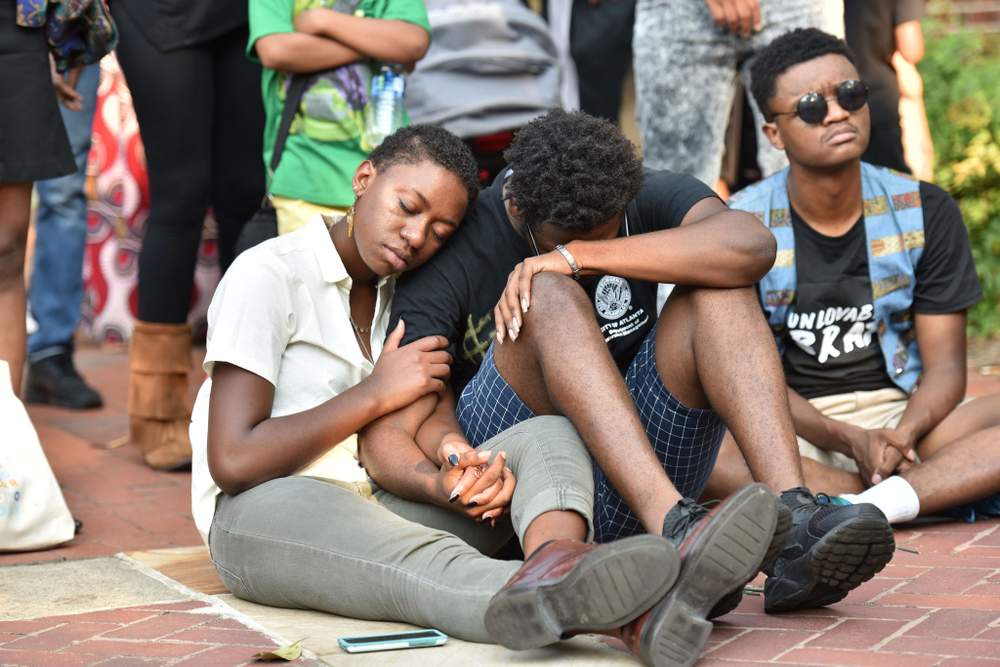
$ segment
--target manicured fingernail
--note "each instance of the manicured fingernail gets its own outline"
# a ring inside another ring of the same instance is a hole
[[[450,453],[447,458],[448,462],[453,466],[457,465],[459,462],[459,456],[455,453]]]
[[[512,341],[516,341],[517,337],[517,331],[512,329],[510,332],[510,338]]]
[[[454,503],[458,498],[460,494],[458,491],[453,491],[450,497],[449,496],[449,501],[450,503]]]
[[[521,300],[521,305],[523,313],[527,313],[528,309],[528,302],[527,298],[522,297]]]
[[[466,505],[467,508],[473,508],[477,506],[478,504],[475,500],[468,502]]]
[[[882,481],[882,477],[880,475],[876,474],[877,475],[873,475],[872,482],[873,484],[877,484],[881,482]]]
[[[497,329],[496,332],[496,340],[498,344],[502,344],[504,339],[504,336],[501,330]]]

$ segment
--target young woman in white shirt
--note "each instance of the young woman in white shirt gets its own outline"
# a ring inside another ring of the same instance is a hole
[[[205,369],[210,376],[199,393],[192,420],[194,517],[225,585],[238,597],[273,606],[316,609],[359,618],[402,621],[437,628],[460,638],[526,648],[549,644],[580,630],[616,632],[662,598],[678,574],[678,554],[663,538],[645,535],[600,546],[584,543],[592,534],[593,482],[589,454],[570,425],[560,417],[542,417],[525,422],[473,451],[462,434],[445,432],[429,422],[396,448],[378,447],[368,459],[362,440],[359,460],[356,434],[375,419],[419,400],[432,412],[451,361],[444,337],[428,337],[400,347],[405,322],[385,338],[395,275],[424,263],[458,227],[477,189],[475,161],[462,141],[437,126],[412,126],[388,138],[357,169],[352,184],[358,197],[351,213],[336,221],[319,218],[300,230],[263,243],[239,256],[222,280],[211,305]],[[530,562],[493,560],[488,555],[516,534]],[[404,500],[385,488],[422,501]]]

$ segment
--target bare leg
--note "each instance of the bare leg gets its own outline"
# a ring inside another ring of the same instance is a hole
[[[22,373],[26,349],[24,268],[25,251],[30,212],[31,183],[0,184],[0,311],[3,317],[3,324],[0,328],[0,358],[8,362],[15,395],[20,395]]]
[[[958,407],[949,414],[929,433],[917,444],[917,452],[922,459],[928,459],[942,448],[962,438],[982,430],[995,426],[1000,426],[1000,393],[975,399]]]
[[[530,525],[525,532],[522,547],[526,557],[530,556],[539,547],[550,540],[569,539],[579,541],[585,541],[587,533],[587,524],[585,519],[575,512],[554,510],[539,515]]]
[[[809,458],[803,458],[802,462],[807,485],[811,489],[825,493],[832,496],[848,493],[855,494],[863,492],[865,487],[859,475],[853,472],[829,466]]]
[[[923,461],[901,475],[915,490],[920,500],[921,514],[934,514],[951,507],[987,497],[1000,491],[1000,395],[993,395],[974,400],[955,409],[934,429],[917,444],[917,451]]]
[[[805,484],[779,356],[753,288],[729,289],[703,289],[675,288],[663,309],[657,331],[657,366],[664,383],[673,395],[688,407],[711,407],[729,428],[755,479],[769,486],[775,493]]]
[[[654,453],[636,410],[631,396],[597,326],[592,307],[584,291],[572,279],[549,273],[541,273],[533,277],[531,305],[517,341],[506,340],[493,349],[498,371],[535,415],[562,414],[571,421],[598,464],[648,532],[660,534],[665,514],[681,498]]]
[[[722,500],[744,486],[753,482],[753,477],[743,455],[736,444],[731,433],[727,432],[722,441],[716,462],[710,478],[702,496],[703,500]]]
[[[722,443],[716,464],[703,496],[705,500],[720,499],[725,498],[744,486],[753,482],[753,478],[742,454],[733,439],[731,434],[727,433]],[[812,459],[801,457],[801,463],[807,488],[833,495],[839,495],[843,493],[861,493],[865,488],[857,474],[848,471],[827,466]]]
[[[925,461],[902,474],[916,492],[920,500],[920,511],[922,515],[934,514],[957,505],[975,501],[1000,492],[1000,425],[970,434],[940,449]]]

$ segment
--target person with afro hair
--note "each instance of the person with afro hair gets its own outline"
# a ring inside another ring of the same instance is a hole
[[[744,582],[756,575],[769,549],[768,571],[786,573],[769,579],[769,602],[778,610],[835,602],[884,564],[892,549],[891,529],[878,512],[831,509],[817,534],[789,545],[790,558],[772,556],[785,548],[790,524],[805,524],[820,508],[804,487],[779,359],[752,287],[774,262],[774,240],[750,214],[729,210],[708,187],[689,175],[644,170],[634,148],[613,124],[580,112],[552,111],[522,128],[505,155],[510,164],[481,195],[451,240],[429,263],[400,281],[390,322],[406,321],[406,341],[433,334],[448,337],[455,359],[448,389],[372,424],[363,435],[368,453],[418,446],[430,453],[444,442],[470,449],[533,415],[562,414],[573,423],[593,457],[596,491],[594,514],[596,540],[607,541],[642,532],[665,535],[693,563],[648,620],[632,647],[643,656],[673,635],[697,628],[683,654],[696,659],[712,618],[738,605]],[[731,499],[711,513],[693,500],[701,495],[727,426],[736,434],[756,478],[774,491],[789,490],[775,506],[779,529],[760,544],[738,537],[750,527]],[[827,584],[811,566],[819,550],[840,544],[838,535],[824,542],[823,535],[844,528],[872,530],[858,541],[886,555],[865,569],[849,567],[844,579]],[[657,313],[657,283],[677,284],[662,311]],[[724,575],[705,565],[712,557],[733,565]],[[488,486],[474,502],[489,502],[498,491]]]
[[[925,515],[951,514],[972,521],[978,516],[1000,515],[1000,394],[963,403],[966,386],[966,309],[983,298],[959,207],[943,189],[901,173],[861,161],[871,134],[868,91],[843,40],[814,29],[793,31],[775,40],[753,64],[753,92],[768,121],[764,129],[773,146],[786,152],[790,167],[734,196],[732,207],[753,213],[772,233],[778,245],[778,260],[757,287],[781,355],[788,395],[807,482],[839,496],[838,502],[873,503],[894,523]],[[751,477],[734,442],[724,446],[711,489],[720,497]]]

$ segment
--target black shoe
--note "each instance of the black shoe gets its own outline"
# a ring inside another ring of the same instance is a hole
[[[892,528],[881,511],[871,503],[838,506],[818,501],[807,489],[801,487],[782,492],[779,500],[791,510],[792,524],[789,539],[775,560],[764,568],[768,575],[764,591],[766,612],[778,612],[825,606],[840,601],[852,590],[871,578],[890,561],[895,547]]]
[[[100,408],[103,404],[101,396],[93,389],[87,385],[74,366],[71,353],[63,352],[29,364],[24,401],[35,404],[49,404],[72,409]]]
[[[777,503],[775,498],[762,484],[750,484],[710,510],[688,499],[682,500],[669,511],[664,521],[663,536],[676,545],[681,557],[681,570],[676,583],[661,601],[624,633],[626,643],[645,663],[657,666],[693,665],[713,628],[707,617],[718,602],[756,575],[771,543],[777,521]]]

